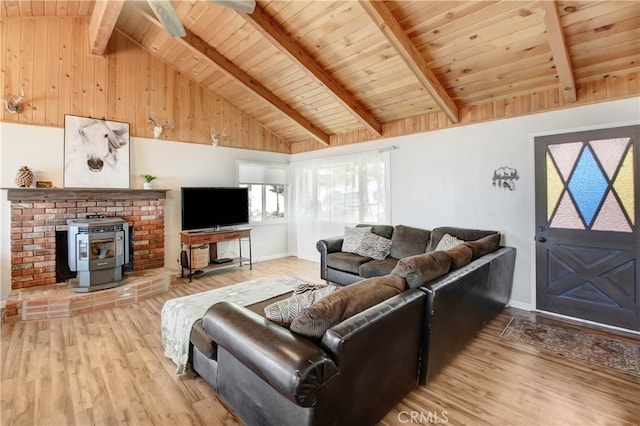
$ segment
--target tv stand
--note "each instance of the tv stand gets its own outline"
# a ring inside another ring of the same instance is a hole
[[[196,276],[201,276],[206,272],[214,270],[221,267],[225,267],[236,263],[243,267],[245,261],[249,263],[250,269],[252,269],[251,236],[251,228],[244,228],[232,230],[220,230],[184,231],[180,233],[181,237],[182,250],[185,255],[181,256],[181,277],[185,277],[185,269],[188,270],[189,283],[195,275],[196,271],[192,269],[191,264],[188,259],[192,259],[192,248],[198,245],[209,244],[209,264],[204,268],[198,268],[198,271],[203,271]],[[222,242],[233,241],[238,240],[239,250],[239,257],[218,259],[217,243]],[[248,242],[249,255],[248,259],[242,256],[242,244],[243,240]],[[186,252],[190,252],[187,259]]]

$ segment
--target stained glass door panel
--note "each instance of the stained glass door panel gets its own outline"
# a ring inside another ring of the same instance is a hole
[[[639,125],[616,128],[535,138],[536,206],[536,302],[537,309],[640,331],[640,270],[638,260],[640,249],[637,214],[639,207],[638,147]]]

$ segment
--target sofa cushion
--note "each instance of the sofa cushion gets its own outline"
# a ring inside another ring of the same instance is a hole
[[[407,285],[411,288],[418,288],[433,279],[448,273],[451,263],[451,257],[442,251],[435,251],[419,255],[412,256],[399,260],[392,273],[406,279]]]
[[[474,241],[468,241],[463,244],[471,248],[472,252],[472,261],[478,258],[494,251],[498,249],[500,242],[500,233],[495,233],[482,238],[478,239]]]
[[[405,280],[400,277],[392,275],[370,278],[342,288],[328,295],[305,309],[291,323],[290,330],[304,336],[317,339],[321,338],[327,329],[345,320],[350,317],[402,292],[406,286]]]
[[[393,270],[399,260],[391,256],[387,256],[385,259],[380,261],[376,260],[372,260],[368,262],[362,264],[359,268],[359,275],[364,278],[376,277],[379,276],[388,275]]]
[[[444,234],[440,240],[438,244],[434,250],[437,251],[442,251],[452,249],[465,242],[464,241],[453,236],[449,234]]]
[[[476,240],[497,232],[493,230],[483,230],[463,228],[453,227],[440,227],[432,229],[431,237],[426,251],[433,251],[444,234],[449,234],[463,241],[471,241]]]
[[[360,246],[355,251],[358,255],[370,257],[375,260],[384,260],[389,255],[392,244],[392,240],[385,238],[373,233],[364,233]]]
[[[326,262],[328,267],[338,270],[347,272],[358,275],[360,265],[366,262],[371,261],[371,257],[362,256],[357,254],[342,252],[337,252],[333,253],[329,253],[326,257]]]
[[[450,269],[457,269],[467,264],[471,261],[473,252],[473,250],[464,243],[459,245],[454,248],[444,251],[451,259],[451,264]]]
[[[288,328],[294,318],[300,314],[304,308],[310,306],[324,297],[332,293],[341,287],[334,285],[328,285],[322,284],[311,287],[307,287],[302,291],[296,289],[293,295],[285,299],[270,304],[264,308],[264,313],[267,319]]]
[[[293,291],[292,291],[276,296],[244,306],[247,309],[261,316],[266,318],[264,310],[265,307],[271,304],[287,298],[293,296]]]
[[[390,225],[373,225],[363,224],[359,224],[355,226],[358,227],[372,227],[371,232],[377,235],[381,236],[385,238],[391,239],[394,231],[394,227]]]
[[[391,250],[390,255],[397,259],[424,253],[432,231],[401,225],[397,225],[394,230],[392,237],[393,244]]]
[[[342,246],[341,250],[344,252],[356,253],[356,250],[360,245],[362,241],[364,234],[371,232],[372,228],[370,227],[344,227],[344,234]]]

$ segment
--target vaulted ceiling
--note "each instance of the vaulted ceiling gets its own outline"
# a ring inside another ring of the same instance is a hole
[[[354,141],[386,136],[389,124],[434,113],[449,125],[456,125],[472,107],[543,93],[556,93],[558,98],[547,102],[559,107],[580,103],[591,95],[579,89],[588,84],[607,84],[608,78],[626,79],[631,88],[618,96],[638,95],[637,81],[628,81],[640,71],[640,1],[297,1],[259,0],[253,14],[240,13],[211,1],[172,1],[186,30],[186,37],[171,37],[144,1],[2,1],[2,17],[89,15],[89,45],[94,54],[103,54],[115,30],[205,88],[218,95],[288,143],[322,147],[331,144],[337,135],[353,135]]]

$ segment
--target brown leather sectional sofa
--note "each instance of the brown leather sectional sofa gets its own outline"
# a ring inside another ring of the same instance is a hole
[[[416,289],[403,292],[372,307],[328,329],[320,340],[310,340],[270,321],[249,309],[223,302],[212,306],[204,316],[201,325],[204,332],[209,335],[216,346],[215,356],[211,358],[204,355],[196,345],[193,349],[193,369],[206,380],[235,413],[248,425],[300,426],[305,425],[374,425],[417,385],[423,335],[423,324],[427,295]]]
[[[321,338],[314,339],[302,336],[265,318],[258,307],[241,307],[224,302],[213,305],[194,326],[191,340],[193,344],[191,362],[193,369],[209,383],[226,403],[249,425],[374,425],[417,385],[425,385],[472,339],[481,327],[505,306],[510,297],[515,259],[515,248],[501,247],[487,254],[478,249],[483,244],[477,244],[471,261],[427,282],[416,281],[416,277],[424,277],[424,267],[432,264],[429,253],[400,259],[393,268],[395,280],[399,277],[411,283],[411,287],[327,328]],[[376,277],[360,281],[357,287],[370,286],[375,292]],[[340,293],[348,294],[349,285],[327,297]]]

